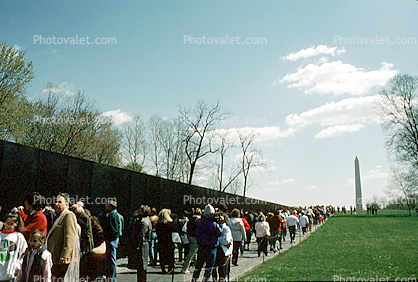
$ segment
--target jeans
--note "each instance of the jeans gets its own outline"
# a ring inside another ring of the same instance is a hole
[[[184,261],[182,269],[183,271],[187,270],[190,265],[191,260],[193,259],[196,254],[198,250],[198,248],[197,241],[195,237],[188,237],[190,248],[190,249],[187,256]]]
[[[267,257],[267,249],[268,237],[266,236],[262,237],[257,237],[258,249],[258,256],[262,255],[261,254],[261,252],[265,252],[264,253]]]
[[[157,262],[157,251],[156,246],[157,238],[157,234],[154,230],[151,234],[150,247],[150,265],[155,266]]]
[[[296,226],[288,226],[290,235],[291,242],[293,242],[295,239],[296,230]]]
[[[226,281],[226,277],[230,267],[229,266],[230,263],[229,256],[226,256],[221,247],[218,246],[217,251],[215,267],[212,273],[212,281],[215,282],[224,282]]]
[[[107,275],[105,276],[109,276],[106,278],[114,278],[116,279],[117,270],[116,259],[117,250],[119,242],[119,238],[116,238],[116,239],[112,241],[106,242],[106,252],[107,252],[106,257],[106,261]]]
[[[215,264],[217,251],[217,247],[207,246],[199,246],[197,255],[197,259],[195,267],[195,270],[193,274],[192,282],[197,282],[199,277],[202,267],[203,269],[203,265],[205,265],[205,270],[203,282],[208,282],[212,274],[213,268]]]
[[[279,234],[280,236],[280,232],[278,231],[275,231],[271,232],[270,246],[270,250],[275,250],[276,248],[276,242],[278,239]],[[281,244],[281,239],[280,242]]]
[[[233,248],[232,259],[232,263],[233,265],[237,265],[238,257],[238,251],[241,247],[241,241],[233,241]]]

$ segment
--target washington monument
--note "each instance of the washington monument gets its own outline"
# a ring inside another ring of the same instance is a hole
[[[356,200],[356,209],[359,210],[363,210],[362,200],[362,196],[361,183],[360,176],[359,161],[357,157],[355,159],[354,165],[355,163],[355,182]]]

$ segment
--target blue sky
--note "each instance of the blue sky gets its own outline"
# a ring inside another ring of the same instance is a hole
[[[143,117],[155,114],[171,118],[176,117],[178,104],[191,108],[200,98],[212,104],[219,98],[223,107],[233,112],[233,118],[223,128],[254,130],[259,133],[257,147],[263,151],[263,157],[269,165],[270,173],[251,172],[250,176],[256,185],[247,192],[249,196],[292,205],[322,204],[349,205],[354,204],[354,158],[359,157],[364,199],[370,199],[374,195],[383,196],[391,164],[384,148],[385,138],[372,105],[380,89],[397,73],[417,75],[418,23],[416,19],[418,2],[413,1],[203,1],[103,1],[2,1],[0,11],[0,39],[25,52],[27,59],[33,61],[35,77],[28,91],[29,96],[42,96],[48,82],[59,85],[70,93],[81,90],[97,102],[102,111],[116,111],[118,120],[139,114]],[[47,44],[54,36],[62,40],[73,38],[115,38],[115,44]],[[260,44],[192,44],[185,42],[185,38],[218,40],[238,37],[241,43],[246,39],[260,40]],[[46,43],[34,40],[43,37]]]

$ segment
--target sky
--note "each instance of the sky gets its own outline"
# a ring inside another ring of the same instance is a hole
[[[258,132],[255,146],[263,152],[262,156],[268,165],[268,171],[250,171],[252,185],[246,196],[289,205],[333,204],[350,206],[355,204],[354,163],[356,155],[359,160],[364,200],[385,196],[384,192],[392,164],[384,147],[386,135],[381,127],[375,103],[381,90],[390,86],[390,79],[397,74],[418,75],[418,20],[418,2],[413,0],[397,1],[382,0],[376,1],[306,1],[248,0],[114,1],[17,1],[0,2],[0,40],[25,53],[25,58],[33,63],[35,76],[28,89],[28,97],[44,97],[47,84],[52,83],[68,96],[80,90],[97,103],[101,111],[112,114],[118,126],[136,114],[146,118],[155,113],[168,118],[178,117],[178,106],[193,107],[200,99],[210,104],[219,100],[222,107],[232,113],[231,117],[220,125],[220,129]]]

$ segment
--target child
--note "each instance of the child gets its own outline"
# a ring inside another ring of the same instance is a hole
[[[19,221],[19,215],[15,213],[10,213],[5,216],[4,221],[4,227],[0,235],[0,281],[12,281],[18,271],[20,270],[22,262],[22,256],[27,246],[26,240],[22,234],[14,231]]]
[[[51,282],[51,271],[52,263],[51,254],[46,248],[45,244],[46,236],[43,230],[35,230],[31,235],[29,239],[29,244],[31,250],[26,253],[23,259],[22,267],[19,272],[14,282],[32,282],[30,281]]]

